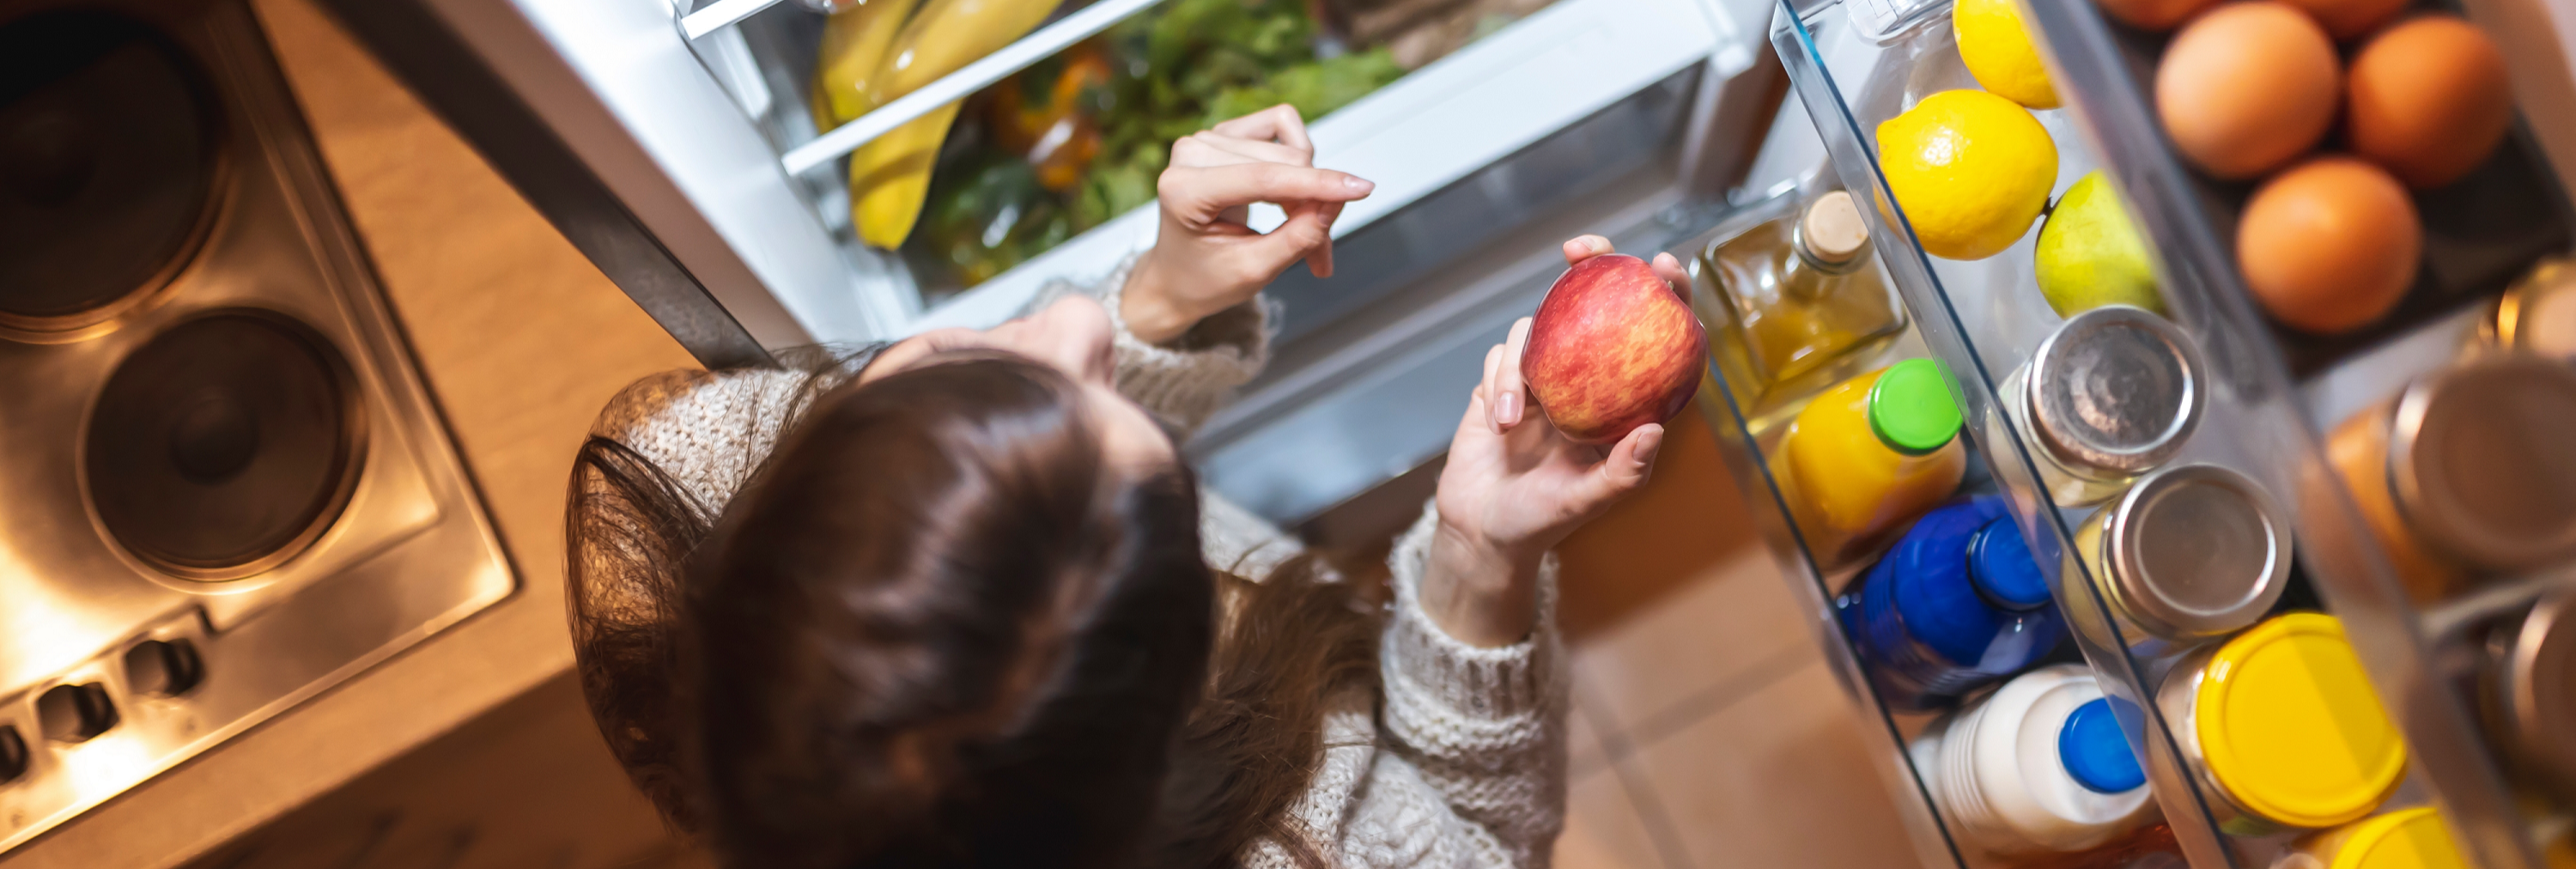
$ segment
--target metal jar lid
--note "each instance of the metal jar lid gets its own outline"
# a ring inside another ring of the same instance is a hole
[[[2111,508],[2102,535],[2104,584],[2129,620],[2160,637],[2183,639],[2224,634],[2257,622],[2273,605],[2284,591],[2292,558],[2292,532],[2284,516],[2258,482],[2235,470],[2206,463],[2164,468],[2137,482]]]
[[[2298,612],[2272,619],[2219,645],[2198,674],[2198,687],[2189,719],[2208,773],[2236,804],[2277,825],[2323,829],[2359,820],[2385,801],[2402,781],[2407,763],[2405,739],[2379,699],[2339,620],[2321,613]]]
[[[2560,360],[2576,360],[2576,259],[2561,255],[2544,258],[2502,295],[2481,326],[2485,339],[2497,346],[2525,351]]]
[[[2389,439],[2389,482],[2409,525],[2448,553],[2485,570],[2516,571],[2576,557],[2576,448],[2576,371],[2557,363],[2522,355],[2504,355],[2470,363],[2429,376],[2410,387],[2397,403]]]
[[[2562,592],[2539,602],[2523,621],[2500,657],[2497,689],[2504,721],[2496,722],[2511,735],[2519,753],[2537,765],[2559,792],[2576,799],[2576,592]]]
[[[2207,398],[2200,376],[2205,364],[2195,344],[2171,322],[2144,309],[2112,304],[2077,314],[2041,343],[2029,364],[2022,397],[2037,440],[2062,463],[2134,474],[2157,467],[2173,456],[2199,423]]]

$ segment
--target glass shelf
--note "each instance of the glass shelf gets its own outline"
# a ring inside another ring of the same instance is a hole
[[[1814,555],[1773,465],[1785,426],[1813,394],[1788,400],[1740,398],[1714,360],[1697,404],[1721,439],[1725,459],[1789,584],[1803,606],[1833,668],[1871,729],[1886,734],[1887,744],[1873,753],[1926,867],[2074,866],[2167,869],[2188,863],[2172,825],[2151,820],[2140,829],[2084,853],[2001,856],[1983,852],[1965,838],[1931,795],[1940,772],[1919,764],[1911,748],[1948,709],[1916,710],[1882,695],[1836,602],[1875,559],[1875,553],[1836,566]],[[1753,226],[1792,213],[1797,202],[1845,185],[1832,166],[1822,166],[1732,210],[1711,229],[1670,249],[1687,262],[1694,279],[1692,305],[1710,326],[1713,360],[1736,350],[1713,278],[1698,253]],[[1915,312],[1898,335],[1870,343],[1858,368],[1864,371],[1908,358],[1950,357],[1936,346],[1920,313],[1918,294],[1900,290],[1903,303]],[[1968,467],[1954,498],[2010,495],[2009,484],[1991,471],[1997,454],[1992,429],[1970,425],[1961,436],[1970,445]],[[2077,644],[2062,643],[2032,666],[2085,663]],[[2106,693],[2135,701],[2135,695],[2103,680]],[[1881,245],[1878,258],[1911,256]],[[1774,135],[1795,135],[1785,124]]]
[[[2476,199],[2518,217],[2515,231],[2474,244],[2427,244],[2442,261],[2391,322],[2362,337],[2323,342],[2275,330],[2257,315],[2234,275],[2232,254],[2216,243],[2247,189],[2204,184],[2178,169],[2140,99],[2154,46],[2115,46],[2088,0],[2031,0],[2051,44],[2085,45],[2083,63],[2050,67],[2069,108],[2033,112],[2056,146],[2059,165],[2050,200],[2096,168],[2123,194],[2152,251],[2166,312],[2200,357],[2201,422],[2164,465],[2213,464],[2250,477],[2295,531],[2295,566],[2267,616],[2322,609],[2340,620],[2411,750],[2406,777],[2373,813],[2437,803],[2478,864],[2493,867],[2529,866],[2549,811],[2520,815],[2491,748],[2482,742],[2458,664],[2433,665],[2439,654],[2459,658],[2457,625],[2528,601],[2499,591],[2428,615],[2410,608],[2319,443],[2314,380],[2342,369],[2394,369],[2382,344],[2426,318],[2476,305],[2537,256],[2566,245],[2565,197],[2519,133],[2493,172],[2515,190]],[[2005,495],[2072,626],[2078,651],[2120,706],[2122,728],[2142,760],[2178,851],[2194,866],[2268,867],[2285,857],[2304,831],[2244,822],[2231,800],[2186,760],[2194,749],[2156,702],[2159,684],[2190,657],[2232,635],[2160,641],[2119,618],[2089,560],[2068,556],[2096,506],[2060,506],[2041,482],[2045,459],[1997,401],[2008,379],[2063,322],[2039,291],[2032,264],[2039,223],[2001,254],[1969,262],[1927,256],[1877,166],[1877,126],[1938,91],[1978,87],[1958,58],[1946,4],[1784,1],[1771,33],[1801,102],[1824,140],[1831,166],[1809,187],[1847,189],[1860,199],[1877,250],[1911,318],[1891,357],[1935,355],[1956,371],[1967,431],[1995,492]],[[1771,398],[1752,416],[1727,399],[1703,402],[1734,413],[1715,428],[1731,432],[1739,479],[1755,500],[1781,501],[1768,473],[1762,429],[1782,414]],[[1818,571],[1784,505],[1770,536],[1823,615],[1852,570]],[[1921,727],[1874,696],[1848,642],[1828,615],[1823,629],[1857,695],[1900,742]],[[1915,793],[1948,863],[1994,862],[1957,844],[1928,798]],[[2559,582],[2545,577],[2507,586],[2534,594]],[[2377,384],[2390,393],[2424,363]],[[2437,203],[2424,209],[2431,224],[2448,213]]]

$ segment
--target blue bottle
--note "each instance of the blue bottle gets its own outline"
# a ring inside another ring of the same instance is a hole
[[[2068,631],[2050,599],[2044,578],[2000,498],[1988,496],[1948,504],[1924,515],[1835,603],[1880,699],[1896,710],[1921,711],[1948,705],[1964,694],[2027,669],[2055,649]]]

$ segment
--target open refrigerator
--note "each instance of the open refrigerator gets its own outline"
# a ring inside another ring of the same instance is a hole
[[[1454,396],[1514,319],[1532,311],[1562,267],[1554,243],[1582,231],[1607,234],[1622,251],[1669,250],[1694,265],[1695,297],[1719,357],[1730,351],[1704,250],[1829,189],[1853,194],[1903,328],[1871,345],[1877,360],[1930,356],[1948,365],[1971,451],[1964,491],[2002,499],[2074,637],[2041,662],[2084,666],[2121,706],[2120,733],[2145,769],[2161,821],[2100,851],[2003,859],[1962,841],[1910,746],[1935,718],[1885,703],[1835,603],[1869,559],[1816,559],[1773,472],[1777,425],[1798,403],[1738,396],[1713,362],[1699,400],[1831,660],[1871,729],[1888,736],[1877,760],[1926,865],[2275,866],[2298,833],[2231,828],[2156,701],[2158,681],[2194,648],[2126,637],[2075,544],[2092,509],[2053,503],[2029,441],[1996,396],[2058,322],[2032,281],[2032,231],[2001,256],[1969,262],[1927,257],[1879,171],[1872,129],[1935,90],[1974,86],[1951,41],[1948,4],[1869,0],[1560,0],[1477,23],[1475,38],[1310,122],[1318,162],[1377,182],[1335,225],[1339,277],[1321,282],[1297,267],[1273,284],[1275,363],[1185,447],[1211,488],[1318,543],[1358,541],[1411,517],[1427,494],[1455,416]],[[820,14],[779,0],[333,0],[328,4],[584,253],[706,365],[758,364],[792,345],[889,339],[940,326],[987,326],[1014,315],[1050,281],[1095,279],[1153,240],[1153,205],[1127,208],[968,285],[923,274],[918,260],[857,242],[839,160],[864,140],[1155,12],[1158,0],[1104,0],[1059,10],[1028,36],[900,100],[843,124],[819,123],[808,105]],[[2566,568],[2492,582],[2454,602],[2410,600],[2327,459],[2321,432],[2453,359],[2493,297],[2541,256],[2567,251],[2575,224],[2562,180],[2575,165],[2576,100],[2547,9],[2527,0],[2478,0],[2468,12],[2491,29],[2506,29],[2523,118],[2488,172],[2514,208],[2510,238],[2435,250],[2460,262],[2368,338],[2324,345],[2269,326],[2246,295],[2224,236],[2244,189],[2207,183],[2178,164],[2145,96],[2159,38],[2110,24],[2089,0],[2026,0],[2066,108],[2038,113],[2061,157],[2054,192],[2098,167],[2127,195],[2174,320],[2201,356],[2206,411],[2175,462],[2218,464],[2250,476],[2296,520],[2272,554],[2296,561],[2274,610],[2326,610],[2341,619],[2410,750],[2411,764],[2386,805],[2437,805],[2477,866],[2537,868],[2567,835],[2570,807],[2534,792],[2479,718],[2472,631],[2576,581]],[[1347,22],[1321,28],[1331,52],[1355,50]],[[1255,208],[1256,229],[1278,224],[1277,209]]]

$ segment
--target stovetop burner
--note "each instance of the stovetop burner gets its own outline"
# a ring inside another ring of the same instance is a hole
[[[237,309],[191,319],[152,339],[124,360],[105,384],[88,425],[84,465],[91,498],[104,525],[131,553],[165,571],[190,579],[226,579],[258,572],[290,558],[328,526],[347,500],[362,436],[345,363],[318,334],[278,315]]]
[[[215,747],[300,704],[513,593],[513,571],[331,182],[248,0],[0,0],[0,602],[0,857]],[[74,841],[120,840],[124,824],[166,825],[153,809],[127,808],[90,816],[113,830]],[[86,866],[97,861],[53,851],[30,859]],[[295,753],[272,734],[262,751]]]
[[[56,11],[0,25],[0,329],[20,338],[76,337],[149,299],[185,264],[203,237],[218,173],[218,113],[203,85],[208,79],[167,37],[140,23],[99,11]]]

